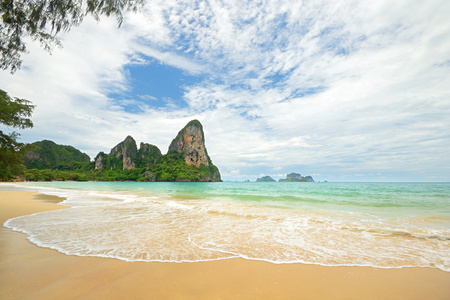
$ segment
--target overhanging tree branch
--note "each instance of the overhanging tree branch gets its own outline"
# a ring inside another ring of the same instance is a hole
[[[104,15],[108,16],[115,15],[118,21],[118,25],[121,26],[123,19],[123,13],[126,11],[136,11],[143,6],[145,0],[1,0],[0,5],[0,68],[4,70],[10,69],[11,74],[21,68],[21,55],[27,52],[26,44],[23,39],[28,36],[33,40],[39,41],[44,50],[50,52],[56,46],[61,46],[61,41],[57,38],[57,34],[62,31],[69,31],[73,26],[77,26],[81,24],[85,16],[90,15],[99,20],[100,16]]]

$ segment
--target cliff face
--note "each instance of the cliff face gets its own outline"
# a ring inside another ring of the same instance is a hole
[[[193,120],[188,123],[177,135],[175,139],[171,143],[168,149],[168,154],[172,151],[182,154],[183,158],[187,165],[194,166],[199,168],[203,165],[208,170],[199,181],[221,181],[221,177],[218,168],[214,166],[206,150],[203,128],[202,124],[197,120]]]
[[[186,125],[178,134],[177,136],[172,142],[169,147],[169,151],[175,151],[179,153],[182,153],[185,161],[188,165],[193,165],[200,168],[201,163],[209,167],[210,160],[207,154],[205,144],[203,128],[200,122],[196,120],[193,120]]]
[[[105,166],[105,160],[109,159],[108,158],[108,157],[104,152],[100,152],[95,158],[94,160],[95,162],[95,170],[99,170],[104,168]]]
[[[135,140],[130,136],[127,136],[125,140],[114,147],[111,151],[109,155],[114,157],[118,159],[122,159],[123,166],[123,170],[135,169],[135,164],[134,160],[137,153],[137,148]]]
[[[109,167],[111,169],[115,169],[119,166],[122,166],[122,170],[136,169],[135,159],[137,152],[137,148],[135,140],[129,135],[124,141],[113,147],[108,155],[102,152],[97,155],[95,159],[95,169],[97,170]]]

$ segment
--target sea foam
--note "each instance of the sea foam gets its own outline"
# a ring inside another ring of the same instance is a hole
[[[51,211],[10,219],[4,225],[9,228],[29,235],[29,240],[39,246],[53,249],[68,255],[108,257],[127,261],[194,262],[236,258],[267,261],[274,263],[302,263],[332,266],[369,266],[383,268],[418,267],[431,267],[450,272],[450,218],[443,216],[431,216],[405,215],[396,217],[383,213],[369,213],[365,210],[357,211],[349,209],[337,210],[311,207],[310,201],[305,207],[285,208],[270,206],[262,206],[258,203],[242,201],[220,195],[220,201],[210,195],[201,197],[191,196],[183,200],[172,194],[159,191],[155,194],[132,190],[96,190],[57,188],[53,186],[31,186],[35,191],[67,198],[63,203],[73,208]]]

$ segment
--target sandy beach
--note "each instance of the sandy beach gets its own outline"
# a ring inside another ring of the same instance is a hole
[[[383,269],[360,267],[328,267],[298,264],[277,264],[239,259],[194,263],[163,263],[127,262],[106,258],[67,256],[50,249],[39,248],[26,240],[27,236],[13,231],[2,226],[0,232],[0,299],[450,299],[450,273],[436,269],[424,268]],[[2,223],[11,218],[43,211],[68,208],[55,203],[61,200],[31,192],[7,191],[0,191],[0,222]]]

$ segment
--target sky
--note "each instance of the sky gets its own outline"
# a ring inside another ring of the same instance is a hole
[[[7,71],[0,71],[0,87],[11,96],[31,100],[36,107],[32,117],[34,128],[20,131],[21,141],[29,143],[46,139],[65,145],[72,145],[94,158],[101,151],[106,152],[130,135],[139,142],[155,144],[165,154],[171,141],[190,120],[197,119],[203,124],[207,150],[214,164],[219,168],[223,180],[252,180],[267,175],[279,180],[292,172],[313,176],[316,181],[450,181],[450,20],[450,0],[353,1],[284,0],[226,1],[198,1],[152,0],[138,13],[127,13],[120,29],[115,18],[103,18],[98,22],[88,17],[80,26],[60,35],[63,47],[54,49],[51,55],[36,42],[29,41],[27,54],[23,56],[22,69],[12,75]]]

